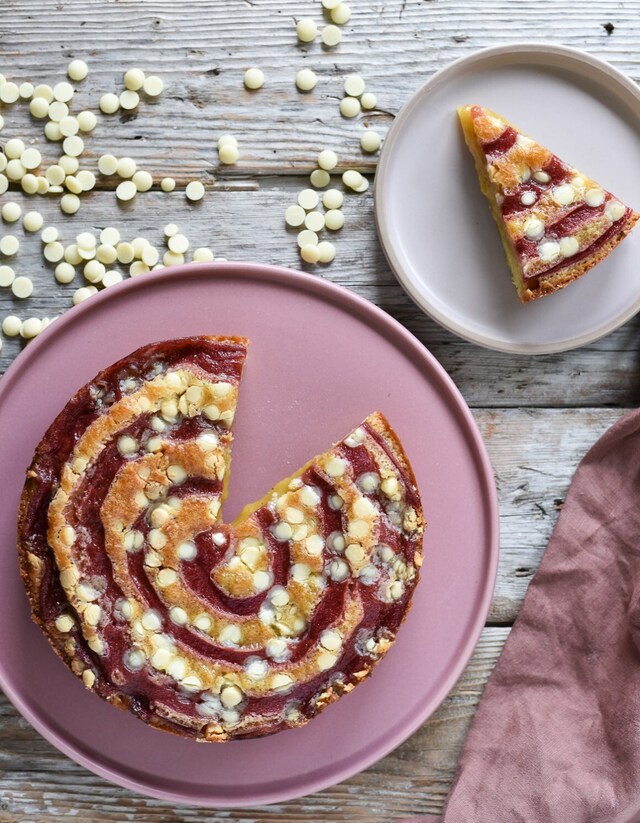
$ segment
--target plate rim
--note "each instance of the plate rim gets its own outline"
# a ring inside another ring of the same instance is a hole
[[[486,499],[486,572],[477,612],[470,624],[458,658],[432,699],[406,724],[386,736],[385,740],[360,757],[356,768],[346,767],[328,777],[320,775],[301,792],[294,790],[272,789],[252,794],[249,804],[242,799],[217,797],[212,794],[195,802],[186,792],[158,788],[137,775],[130,775],[86,754],[79,741],[70,740],[45,718],[41,719],[22,696],[20,688],[7,683],[3,662],[0,658],[0,687],[9,701],[37,732],[59,751],[91,772],[121,787],[145,796],[179,805],[195,805],[201,808],[247,808],[266,804],[286,802],[318,792],[348,779],[370,767],[406,740],[436,711],[458,680],[474,651],[489,610],[496,581],[499,556],[499,508],[493,468],[477,424],[466,401],[452,379],[435,357],[408,329],[378,306],[344,287],[296,270],[266,264],[224,261],[220,263],[191,263],[165,268],[141,278],[128,279],[70,309],[19,353],[0,380],[0,409],[5,396],[19,384],[20,375],[54,336],[67,333],[67,327],[83,314],[99,310],[102,304],[117,299],[122,293],[151,289],[158,280],[182,279],[186,276],[257,278],[303,290],[320,299],[352,308],[357,315],[371,318],[393,332],[412,354],[428,366],[461,417],[474,460],[483,495]]]
[[[421,311],[444,328],[463,339],[491,350],[522,355],[554,354],[579,348],[601,339],[626,323],[640,311],[640,296],[614,318],[592,330],[561,341],[534,344],[498,340],[478,332],[473,332],[433,306],[404,268],[396,254],[382,209],[389,158],[399,134],[412,111],[437,87],[459,72],[462,67],[502,56],[516,54],[534,57],[550,53],[584,68],[584,64],[600,73],[609,83],[619,87],[640,105],[640,87],[621,71],[585,50],[560,44],[550,44],[537,41],[519,41],[517,42],[482,48],[454,60],[430,76],[414,93],[398,112],[384,142],[376,171],[374,193],[374,215],[377,232],[386,260],[401,286]]]

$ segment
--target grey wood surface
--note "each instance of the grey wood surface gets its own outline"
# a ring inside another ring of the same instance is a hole
[[[333,265],[315,268],[300,264],[293,233],[284,228],[282,213],[306,183],[319,149],[334,148],[341,166],[373,174],[376,158],[361,154],[358,141],[365,122],[384,133],[401,106],[428,76],[450,61],[485,46],[521,40],[541,40],[585,48],[640,81],[640,0],[592,0],[583,4],[561,0],[351,0],[352,18],[337,49],[297,45],[293,25],[301,15],[323,20],[319,0],[57,0],[2,0],[0,7],[0,71],[10,80],[54,83],[64,79],[69,58],[85,58],[91,73],[79,86],[75,107],[96,109],[100,94],[120,89],[122,72],[134,64],[163,77],[166,91],[155,101],[144,101],[136,112],[100,117],[95,133],[88,137],[81,165],[94,170],[102,152],[131,157],[156,177],[171,175],[182,188],[189,179],[201,179],[208,189],[204,201],[189,206],[182,193],[147,192],[125,206],[115,201],[113,179],[101,180],[72,218],[62,215],[54,197],[27,197],[14,190],[1,197],[41,211],[68,243],[80,231],[115,225],[131,236],[142,235],[161,247],[163,224],[176,221],[194,246],[207,245],[228,259],[255,260],[300,268],[343,285],[374,302],[405,324],[444,365],[471,406],[495,467],[501,514],[501,554],[497,584],[488,622],[473,658],[459,683],[436,714],[412,737],[380,763],[340,785],[299,801],[235,812],[172,807],[110,785],[73,763],[41,739],[3,697],[0,701],[0,821],[188,821],[335,822],[349,820],[376,823],[441,808],[455,770],[455,762],[482,691],[539,562],[578,461],[597,437],[625,411],[640,402],[638,318],[602,340],[575,352],[531,358],[489,352],[457,339],[421,314],[401,290],[385,262],[375,236],[371,192],[345,197],[345,227],[335,238],[338,253]],[[53,316],[69,308],[75,284],[60,286],[42,257],[40,240],[16,230],[22,244],[14,268],[33,278],[37,290],[27,302],[0,288],[0,315]],[[345,73],[360,72],[379,99],[377,109],[350,122],[337,113]],[[40,124],[29,117],[23,104],[0,106],[6,122],[0,142],[17,135],[41,148],[47,164],[58,156],[57,146],[45,143]],[[240,142],[241,158],[235,167],[218,168],[215,142],[222,132],[233,132]],[[253,64],[264,69],[267,79],[264,89],[250,94],[242,86],[243,71]],[[308,65],[320,78],[312,94],[301,95],[294,86],[295,71]],[[4,371],[24,344],[4,338],[0,366]]]

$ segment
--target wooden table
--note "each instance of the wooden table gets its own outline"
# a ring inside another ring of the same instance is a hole
[[[501,557],[494,599],[479,645],[459,684],[430,721],[386,759],[343,784],[299,801],[235,812],[174,808],[113,786],[70,761],[41,739],[3,698],[0,702],[0,821],[92,820],[317,822],[388,821],[405,814],[440,811],[453,776],[458,754],[484,685],[504,643],[551,532],[577,462],[599,435],[640,398],[640,319],[634,319],[607,338],[575,352],[529,359],[486,351],[459,340],[423,316],[402,291],[383,258],[374,229],[371,192],[346,198],[346,225],[336,241],[338,255],[331,267],[311,268],[300,264],[294,234],[283,227],[283,212],[307,181],[319,149],[333,148],[342,164],[373,175],[376,159],[361,155],[358,142],[363,120],[384,134],[402,103],[438,68],[479,48],[511,41],[540,40],[585,48],[640,81],[640,0],[594,0],[586,4],[557,0],[352,0],[353,19],[343,29],[343,42],[333,51],[297,44],[292,20],[303,15],[322,21],[319,0],[120,0],[4,0],[0,17],[0,70],[11,80],[52,83],[63,80],[68,60],[86,59],[91,71],[77,94],[78,106],[96,109],[100,94],[121,88],[122,72],[133,65],[161,74],[166,84],[164,95],[135,112],[103,118],[87,141],[83,164],[94,169],[101,153],[132,157],[155,177],[174,176],[182,188],[190,179],[202,179],[208,190],[203,202],[188,206],[182,192],[151,191],[122,206],[115,200],[113,180],[101,180],[74,217],[62,216],[55,197],[27,197],[13,191],[10,198],[43,212],[47,224],[58,225],[68,243],[79,231],[116,225],[131,236],[144,235],[161,248],[162,228],[169,220],[178,223],[195,246],[210,245],[219,256],[309,269],[370,299],[406,325],[445,366],[473,410],[495,468],[501,511]],[[23,237],[16,268],[35,279],[36,291],[28,301],[16,301],[6,289],[0,292],[0,315],[50,316],[69,308],[74,287],[55,284],[38,237]],[[337,109],[345,73],[360,72],[378,99],[378,109],[355,121],[341,119]],[[17,136],[45,142],[38,122],[29,121],[25,105],[0,106],[7,122],[0,139]],[[229,131],[238,136],[242,157],[237,166],[218,168],[215,144],[219,134]],[[268,80],[262,92],[248,93],[242,87],[243,71],[252,64],[264,68]],[[296,70],[311,66],[320,78],[314,93],[301,96],[293,85]],[[0,363],[4,370],[20,350],[20,343],[5,338]],[[50,143],[42,149],[47,162],[58,156]]]

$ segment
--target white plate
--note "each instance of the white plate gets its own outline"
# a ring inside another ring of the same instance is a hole
[[[611,66],[579,50],[543,44],[515,44],[483,50],[455,62],[431,77],[402,109],[386,139],[376,174],[375,208],[378,231],[387,259],[403,287],[421,309],[449,330],[473,342],[502,351],[537,354],[562,351],[587,344],[613,331],[640,310],[640,229],[636,230],[600,265],[566,289],[525,305],[517,299],[497,230],[477,181],[473,160],[465,144],[456,111],[457,106],[470,103],[492,108],[608,189],[628,205],[640,210],[640,88]]]

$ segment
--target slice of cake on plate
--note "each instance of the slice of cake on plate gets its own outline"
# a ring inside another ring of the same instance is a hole
[[[631,230],[640,216],[593,180],[564,161],[548,149],[523,134],[506,119],[483,107],[468,105],[457,109],[467,144],[474,157],[481,188],[488,200],[500,233],[519,298],[523,302],[531,301],[564,287],[606,258]]]

